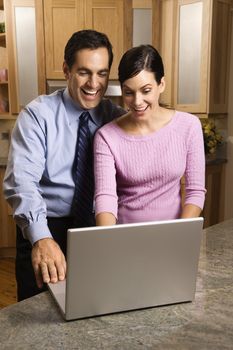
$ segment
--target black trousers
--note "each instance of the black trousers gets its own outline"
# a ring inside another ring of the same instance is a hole
[[[20,301],[28,298],[47,290],[47,286],[45,285],[40,289],[37,287],[34,272],[32,265],[31,259],[31,255],[32,247],[30,242],[24,238],[21,231],[17,225],[16,251],[16,271],[17,291],[17,295],[18,301]],[[64,218],[47,218],[49,228],[53,236],[54,240],[58,243],[64,254],[66,257],[67,228],[73,228],[73,218],[66,217]]]

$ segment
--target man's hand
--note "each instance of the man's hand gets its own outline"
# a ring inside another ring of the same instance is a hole
[[[32,263],[36,279],[37,286],[40,288],[43,286],[43,282],[46,283],[50,282],[55,283],[59,280],[64,280],[66,273],[66,263],[64,255],[59,246],[53,239],[49,238],[45,238],[38,241],[33,245],[32,252]]]

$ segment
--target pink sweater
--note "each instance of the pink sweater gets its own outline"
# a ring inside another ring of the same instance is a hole
[[[161,129],[146,136],[132,135],[125,133],[114,121],[107,124],[97,131],[94,142],[95,178],[96,186],[95,197],[96,215],[101,212],[111,212],[117,219],[118,223],[128,223],[179,218],[181,211],[180,179],[184,174],[186,191],[185,204],[194,204],[203,209],[205,193],[205,163],[203,137],[200,120],[195,116],[182,112],[176,112],[170,122]]]

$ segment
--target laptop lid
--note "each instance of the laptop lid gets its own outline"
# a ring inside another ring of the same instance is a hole
[[[118,225],[103,227],[96,227],[68,230],[67,255],[67,273],[66,282],[59,283],[49,286],[63,313],[66,320],[81,318],[111,313],[193,300],[195,293],[195,289],[203,222],[203,218],[194,218],[154,222]],[[63,296],[60,295],[63,289]]]

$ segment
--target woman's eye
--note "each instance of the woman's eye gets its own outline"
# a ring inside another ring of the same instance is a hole
[[[132,92],[130,91],[124,91],[124,95],[126,95],[127,96],[132,94]]]

